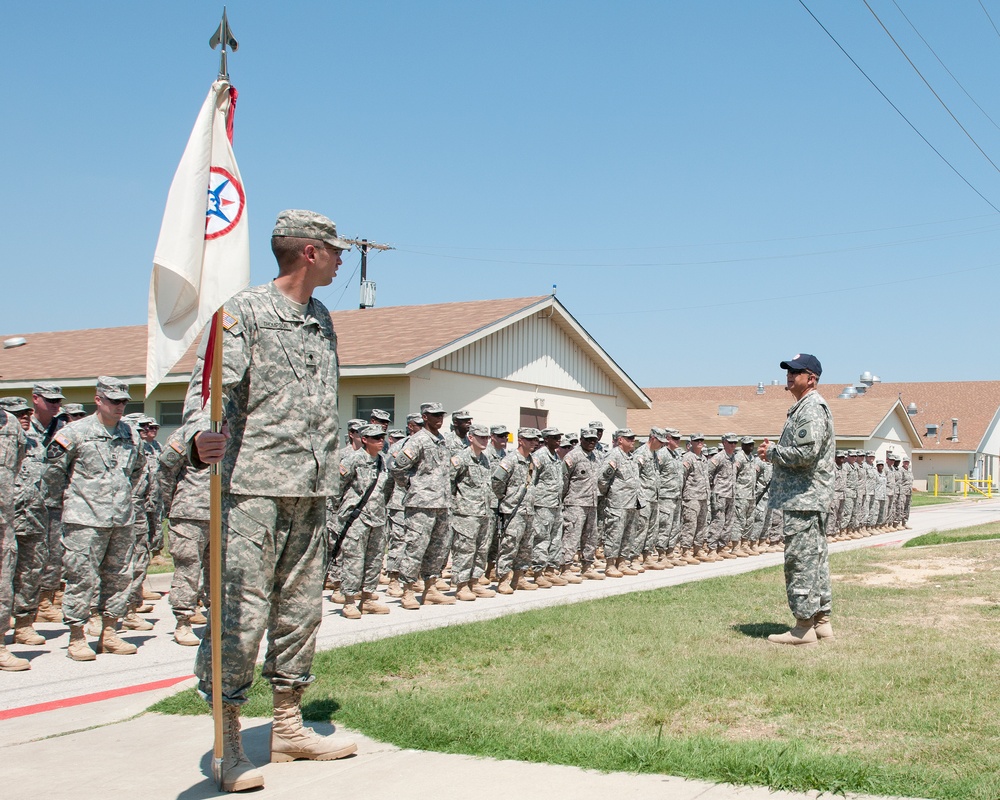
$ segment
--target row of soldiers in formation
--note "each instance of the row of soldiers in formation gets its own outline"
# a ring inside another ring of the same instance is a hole
[[[884,460],[877,459],[873,450],[837,450],[833,501],[830,510],[832,522],[830,528],[832,540],[856,539],[876,533],[908,527],[913,481],[909,458],[889,451]]]

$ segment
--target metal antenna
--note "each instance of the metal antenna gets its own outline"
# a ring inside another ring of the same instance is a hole
[[[377,250],[381,251],[394,250],[394,246],[369,241],[365,239],[344,239],[349,243],[359,247],[361,254],[361,298],[360,309],[364,309],[374,305],[375,283],[367,280],[367,258],[369,250]]]
[[[225,5],[222,17],[219,27],[210,40],[210,47],[213,49],[221,45],[220,63],[218,78],[229,81],[227,58],[227,46],[235,53],[238,49],[239,45],[229,26]]]

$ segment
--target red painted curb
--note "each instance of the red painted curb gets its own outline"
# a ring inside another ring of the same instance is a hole
[[[169,687],[193,677],[193,675],[185,675],[137,685],[83,695],[0,711],[0,720],[10,719],[58,709],[66,708]]]

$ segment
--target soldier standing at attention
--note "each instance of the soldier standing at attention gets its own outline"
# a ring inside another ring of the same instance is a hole
[[[597,546],[596,511],[598,493],[597,488],[597,474],[599,462],[595,452],[598,441],[597,434],[592,428],[581,429],[579,445],[568,453],[563,460],[564,470],[564,484],[562,494],[563,535],[562,576],[573,583],[572,564],[579,550],[581,559],[581,578],[589,580],[603,580],[605,576],[594,568],[595,555]]]
[[[912,489],[914,477],[910,467],[910,462],[909,458],[904,457],[902,461],[899,486],[900,490],[900,517],[899,521],[902,528],[911,529],[907,523],[909,518],[912,495]]]
[[[507,453],[496,466],[491,477],[491,486],[494,494],[500,501],[499,545],[497,562],[498,590],[499,594],[510,594],[517,590],[537,590],[537,586],[528,580],[525,574],[529,568],[533,544],[533,531],[535,479],[532,454],[539,445],[540,433],[536,428],[525,427],[518,430],[518,446],[515,451]]]
[[[683,480],[682,493],[682,530],[679,544],[689,565],[719,560],[714,554],[710,554],[705,545],[708,523],[708,504],[710,485],[707,460],[702,454],[705,436],[699,432],[688,436],[688,448],[682,459]]]
[[[786,386],[797,401],[789,410],[779,442],[775,444],[764,440],[758,450],[758,456],[774,466],[769,499],[770,507],[782,510],[785,543],[784,564],[787,599],[796,623],[787,633],[770,635],[767,640],[776,644],[798,645],[815,644],[818,640],[833,641],[831,622],[832,595],[826,534],[834,482],[835,435],[830,409],[816,389],[822,370],[819,360],[812,355],[801,354],[779,364],[786,372]]]
[[[563,435],[557,428],[546,428],[539,432],[543,443],[532,454],[535,487],[534,494],[534,542],[531,560],[536,584],[540,589],[567,585],[567,581],[560,574],[562,555],[562,529],[561,498],[564,481],[564,464],[555,451]]]
[[[25,455],[26,437],[19,420],[0,408],[0,619],[5,630],[13,609],[13,576],[17,555],[16,542],[12,522],[14,510],[14,484]],[[30,668],[29,660],[15,656],[9,652],[0,636],[0,671],[22,671]]]
[[[681,523],[681,493],[684,476],[681,455],[678,449],[680,441],[680,432],[675,429],[664,429],[667,436],[665,446],[659,453],[660,478],[658,483],[657,500],[658,507],[656,548],[660,555],[660,562],[666,569],[675,566],[685,566],[689,563],[682,557],[677,546],[680,535]]]
[[[672,568],[673,564],[667,565],[661,564],[656,548],[656,541],[658,533],[658,493],[660,481],[660,453],[668,438],[665,429],[652,427],[646,442],[634,451],[633,457],[638,468],[640,483],[640,494],[646,503],[639,511],[636,529],[636,540],[630,554],[633,558],[632,568],[657,570]]]
[[[745,553],[749,555],[758,555],[761,551],[751,536],[755,504],[754,495],[757,481],[758,461],[753,450],[755,442],[752,436],[743,436],[740,441],[741,448],[735,454],[734,460],[735,468],[735,500],[733,537],[735,544],[732,550],[735,554]]]
[[[222,605],[223,789],[237,791],[263,786],[263,777],[242,751],[239,714],[251,685],[259,646],[266,630],[269,642],[261,674],[272,685],[274,710],[270,747],[272,761],[331,760],[356,752],[355,743],[318,735],[302,725],[301,697],[308,684],[322,612],[323,565],[326,559],[325,504],[338,488],[337,339],[327,307],[311,296],[314,289],[331,284],[350,244],[338,237],[334,222],[311,211],[291,210],[279,213],[270,243],[278,265],[278,277],[269,284],[244,290],[224,305],[222,404],[229,433],[212,433],[205,409],[184,420],[194,466],[221,462],[223,598]],[[212,687],[212,636],[205,634],[194,665],[202,693],[209,698]],[[192,382],[189,396],[202,388]]]
[[[399,565],[405,545],[405,509],[403,503],[405,492],[393,479],[393,491],[387,504],[386,547],[385,568],[389,578],[387,593],[390,597],[402,597],[404,592],[399,579]],[[387,468],[391,476],[396,457],[410,436],[422,428],[424,424],[420,413],[411,413],[406,416],[407,424],[406,435],[396,442],[390,445],[387,452]]]
[[[715,550],[719,558],[737,558],[733,536],[735,501],[735,454],[738,437],[733,433],[725,433],[722,438],[720,450],[708,459],[708,466],[711,485],[712,514],[708,538],[709,551]]]
[[[467,410],[461,410],[453,412],[451,429],[445,436],[448,449],[452,452],[456,452],[469,446],[469,441],[468,434],[473,422],[473,417]]]
[[[630,567],[627,556],[629,547],[634,537],[639,509],[646,503],[641,499],[638,467],[632,458],[636,435],[630,428],[614,432],[616,444],[602,466],[598,479],[598,493],[606,499],[605,514],[604,549],[606,560],[605,576],[611,578],[620,578],[624,575],[637,575],[638,571]]]
[[[137,431],[122,421],[125,405],[130,398],[128,385],[114,378],[102,376],[96,381],[96,413],[67,425],[57,432],[47,450],[47,463],[44,478],[61,501],[65,551],[63,565],[67,586],[63,601],[63,615],[71,630],[67,656],[76,661],[93,661],[96,654],[87,644],[84,627],[95,599],[98,613],[103,616],[98,651],[119,655],[135,654],[136,646],[120,639],[116,633],[117,623],[127,614],[131,573],[135,545],[133,491],[146,474],[146,457]]]
[[[473,601],[478,597],[494,597],[496,593],[492,589],[480,585],[479,578],[484,575],[489,544],[490,519],[493,515],[492,466],[484,451],[489,443],[489,429],[484,425],[472,425],[469,431],[470,446],[454,453],[451,457],[451,484],[452,563],[453,580],[458,588],[456,599],[463,601]]]
[[[50,493],[45,502],[48,511],[47,546],[47,559],[40,578],[39,601],[37,616],[38,621],[51,622],[63,622],[61,605],[63,568],[63,547],[62,543],[63,529],[61,518],[61,500]],[[34,385],[31,400],[33,411],[29,434],[42,443],[44,452],[56,432],[65,422],[58,417],[64,397],[58,384],[42,382]],[[85,413],[77,414],[75,409],[67,414],[71,420],[83,418]],[[84,412],[81,405],[78,412]]]

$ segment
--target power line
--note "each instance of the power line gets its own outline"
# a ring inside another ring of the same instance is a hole
[[[986,8],[983,4],[981,0],[979,0],[979,4],[994,30],[997,34],[1000,38],[1000,31]]]
[[[887,96],[822,23],[809,8],[803,0],[797,0],[800,4],[841,51],[861,73],[872,86],[924,142],[964,183],[995,211],[1000,213],[1000,209],[989,200],[936,148]]]

